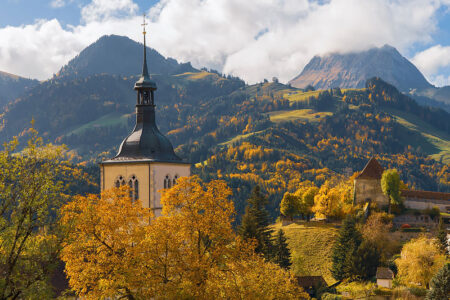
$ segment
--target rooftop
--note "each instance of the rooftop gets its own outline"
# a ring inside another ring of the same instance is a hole
[[[355,178],[360,179],[381,179],[384,169],[374,157],[372,157],[366,165],[361,173]]]

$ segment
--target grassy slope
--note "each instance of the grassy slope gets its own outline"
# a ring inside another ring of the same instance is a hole
[[[333,225],[310,222],[309,223],[293,224],[287,226],[283,226],[279,223],[272,226],[277,232],[281,227],[287,236],[290,250],[293,258],[299,255],[302,257],[303,267],[306,273],[301,275],[322,275],[329,285],[335,282],[330,271],[331,265],[331,252],[338,230]]]
[[[297,120],[300,120],[310,122],[316,122],[327,116],[334,114],[331,112],[316,112],[311,109],[298,109],[300,110],[280,111],[269,112],[270,120],[275,123]]]
[[[114,126],[121,125],[125,126],[127,125],[127,121],[128,117],[132,114],[126,114],[122,115],[118,113],[112,113],[101,117],[96,120],[93,121],[85,124],[67,133],[67,135],[74,134],[79,134],[86,130],[91,129],[89,128],[101,127]]]
[[[405,127],[413,131],[420,133],[428,142],[435,147],[431,149],[422,149],[433,158],[439,161],[442,158],[443,163],[450,163],[450,134],[443,132],[424,122],[416,117],[406,113],[396,110],[392,110],[388,111],[395,117],[396,121]]]

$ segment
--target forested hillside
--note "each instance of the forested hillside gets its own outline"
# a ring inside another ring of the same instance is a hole
[[[276,216],[281,196],[287,191],[294,191],[299,181],[310,180],[320,185],[330,176],[349,175],[360,170],[371,156],[377,156],[385,168],[399,168],[403,179],[412,188],[445,191],[450,191],[450,176],[448,165],[450,159],[449,114],[443,110],[419,106],[414,100],[398,92],[396,88],[377,78],[369,80],[365,89],[305,91],[274,82],[247,85],[238,78],[227,77],[217,73],[204,71],[170,75],[152,75],[158,86],[156,97],[158,127],[167,135],[182,158],[194,164],[193,173],[199,174],[205,179],[224,178],[234,189],[237,212],[243,213],[244,202],[253,186],[259,184],[269,196],[271,212]],[[113,156],[118,146],[134,124],[135,94],[132,87],[137,78],[102,74],[89,76],[83,79],[55,78],[40,85],[8,107],[2,118],[1,138],[2,142],[17,134],[25,136],[30,120],[34,117],[36,129],[49,141],[66,144],[76,152],[80,161],[98,162],[102,158]]]

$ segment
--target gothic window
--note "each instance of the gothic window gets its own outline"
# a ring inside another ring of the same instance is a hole
[[[118,188],[123,185],[125,185],[125,181],[122,175],[119,175],[116,179],[115,183],[115,187]]]
[[[173,186],[176,185],[178,177],[178,175],[175,175],[173,179]]]
[[[139,186],[138,181],[135,175],[134,175],[130,177],[128,184],[130,188],[130,198],[131,198],[133,202],[139,199]]]
[[[164,189],[172,188],[171,187],[171,180],[169,176],[170,175],[166,175],[164,181]]]

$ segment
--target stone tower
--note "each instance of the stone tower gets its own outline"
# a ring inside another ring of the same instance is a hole
[[[132,189],[131,196],[133,200],[140,199],[142,205],[153,209],[155,216],[160,216],[162,207],[160,201],[161,195],[158,191],[169,188],[175,184],[178,178],[190,175],[190,164],[182,161],[174,152],[172,144],[157,128],[155,116],[155,92],[157,88],[156,83],[150,79],[147,65],[146,50],[146,34],[144,21],[144,54],[142,74],[133,87],[137,94],[136,113],[136,124],[133,130],[123,141],[116,156],[100,163],[101,173],[101,190],[127,185]]]

